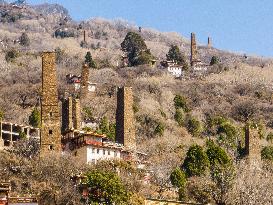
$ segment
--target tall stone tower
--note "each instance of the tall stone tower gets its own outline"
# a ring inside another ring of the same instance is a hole
[[[247,158],[251,164],[259,164],[261,160],[261,149],[260,140],[260,136],[258,128],[255,127],[255,128],[249,125],[246,125],[245,130],[245,153]]]
[[[42,56],[42,90],[41,113],[41,151],[40,149],[42,155],[49,152],[54,151],[61,151],[61,135],[60,116],[58,102],[57,83],[57,79],[55,61],[55,52],[44,52]]]
[[[210,48],[212,47],[212,42],[210,37],[208,37],[207,47]]]
[[[85,44],[86,42],[86,32],[85,29],[83,34],[84,40],[83,40]]]
[[[118,88],[117,95],[117,100],[116,121],[116,142],[119,143],[123,144],[127,149],[134,150],[136,149],[135,125],[135,124],[133,108],[133,92],[131,87],[121,87],[123,88]]]
[[[84,63],[82,67],[81,80],[81,98],[82,98],[86,97],[88,93],[88,89],[89,75],[89,69],[90,69],[86,63]]]
[[[62,132],[64,132],[68,130],[75,129],[80,130],[81,128],[81,115],[80,100],[78,99],[74,99],[71,96],[66,99],[63,100],[62,105]]]
[[[191,33],[191,66],[193,66],[197,60],[197,47],[195,33]]]

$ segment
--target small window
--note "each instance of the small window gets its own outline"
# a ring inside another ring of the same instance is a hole
[[[49,150],[53,150],[53,145],[49,145]]]
[[[52,113],[51,111],[49,114],[51,118],[53,114]]]
[[[99,154],[100,149],[97,149],[97,154]]]
[[[117,153],[118,152],[114,151],[114,157],[117,157]]]
[[[107,154],[106,153],[105,149],[104,151],[103,149],[103,155]]]
[[[53,133],[53,131],[51,130],[49,130],[49,134],[52,135]]]
[[[95,149],[93,147],[92,149],[92,153],[95,153]]]
[[[108,150],[108,155],[110,155],[110,150]]]

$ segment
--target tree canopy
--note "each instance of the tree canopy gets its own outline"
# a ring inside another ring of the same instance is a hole
[[[146,64],[150,63],[153,58],[153,57],[150,51],[147,47],[145,43],[143,38],[137,33],[133,32],[128,32],[125,38],[121,44],[122,51],[126,52],[127,54],[128,59],[129,63],[129,66],[135,66],[139,65]]]
[[[183,69],[187,70],[188,69],[188,65],[186,61],[186,57],[181,53],[179,47],[175,45],[171,45],[170,49],[169,50],[167,55],[166,53],[167,60],[169,61],[173,61],[177,63],[179,65],[183,66]]]
[[[32,112],[30,116],[29,117],[29,124],[34,127],[40,127],[41,121],[41,116],[39,111],[37,107],[35,107]]]
[[[129,196],[128,198],[128,193],[125,188],[120,178],[114,173],[105,171],[97,170],[91,170],[87,175],[87,184],[90,190],[89,195],[89,199],[91,203],[92,204],[96,204],[100,203],[105,204],[128,204]]]
[[[96,68],[97,67],[95,61],[93,59],[90,51],[88,51],[85,56],[85,63],[87,63],[90,68]]]

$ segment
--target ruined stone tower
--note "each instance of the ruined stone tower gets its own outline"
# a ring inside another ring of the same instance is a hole
[[[197,46],[196,42],[195,33],[191,33],[191,65],[192,67],[195,63],[196,61],[197,63]]]
[[[125,147],[131,150],[135,150],[136,146],[135,128],[135,124],[133,108],[133,92],[131,87],[121,87],[123,88],[118,88],[117,95],[117,100],[116,121],[116,142],[119,143],[124,144]]]
[[[85,29],[83,34],[84,40],[83,40],[86,44],[86,32]]]
[[[63,100],[62,105],[62,132],[64,132],[68,130],[75,129],[80,130],[81,128],[81,112],[80,103],[79,99],[73,99],[72,97],[68,97],[68,98]]]
[[[247,158],[251,164],[256,164],[260,162],[261,160],[261,151],[260,140],[260,136],[258,128],[256,126],[255,128],[249,125],[248,124],[245,128],[245,153]]]
[[[40,149],[42,155],[51,151],[61,151],[61,135],[60,116],[58,103],[57,82],[56,70],[55,61],[55,52],[44,52],[42,56],[42,90],[41,113],[41,143],[40,141],[41,147],[41,151]]]
[[[81,80],[81,98],[82,98],[86,97],[88,93],[88,89],[89,75],[89,69],[88,65],[84,63],[82,67]]]
[[[210,48],[212,47],[212,42],[210,37],[208,37],[207,47]]]

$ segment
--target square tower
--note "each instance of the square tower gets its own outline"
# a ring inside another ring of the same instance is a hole
[[[42,155],[49,152],[54,151],[61,151],[61,134],[60,115],[58,102],[57,83],[57,79],[55,61],[55,52],[44,52],[42,56],[42,90],[41,113],[41,151],[40,149]]]
[[[135,124],[133,106],[133,92],[131,87],[121,87],[123,88],[118,88],[117,95],[117,100],[116,121],[116,142],[122,144],[127,148],[135,151],[136,145],[135,128]]]
[[[85,62],[82,67],[81,80],[81,98],[85,98],[86,97],[88,93],[88,89],[89,75],[89,69],[90,69],[89,67]]]
[[[193,66],[197,60],[197,47],[195,33],[191,33],[191,66]]]
[[[81,113],[80,100],[78,99],[74,99],[71,96],[66,99],[63,99],[62,104],[62,132],[73,129],[80,130],[81,128]]]
[[[260,136],[259,131],[257,126],[254,126],[246,125],[245,130],[245,153],[247,158],[251,164],[258,164],[261,160],[261,153]]]

